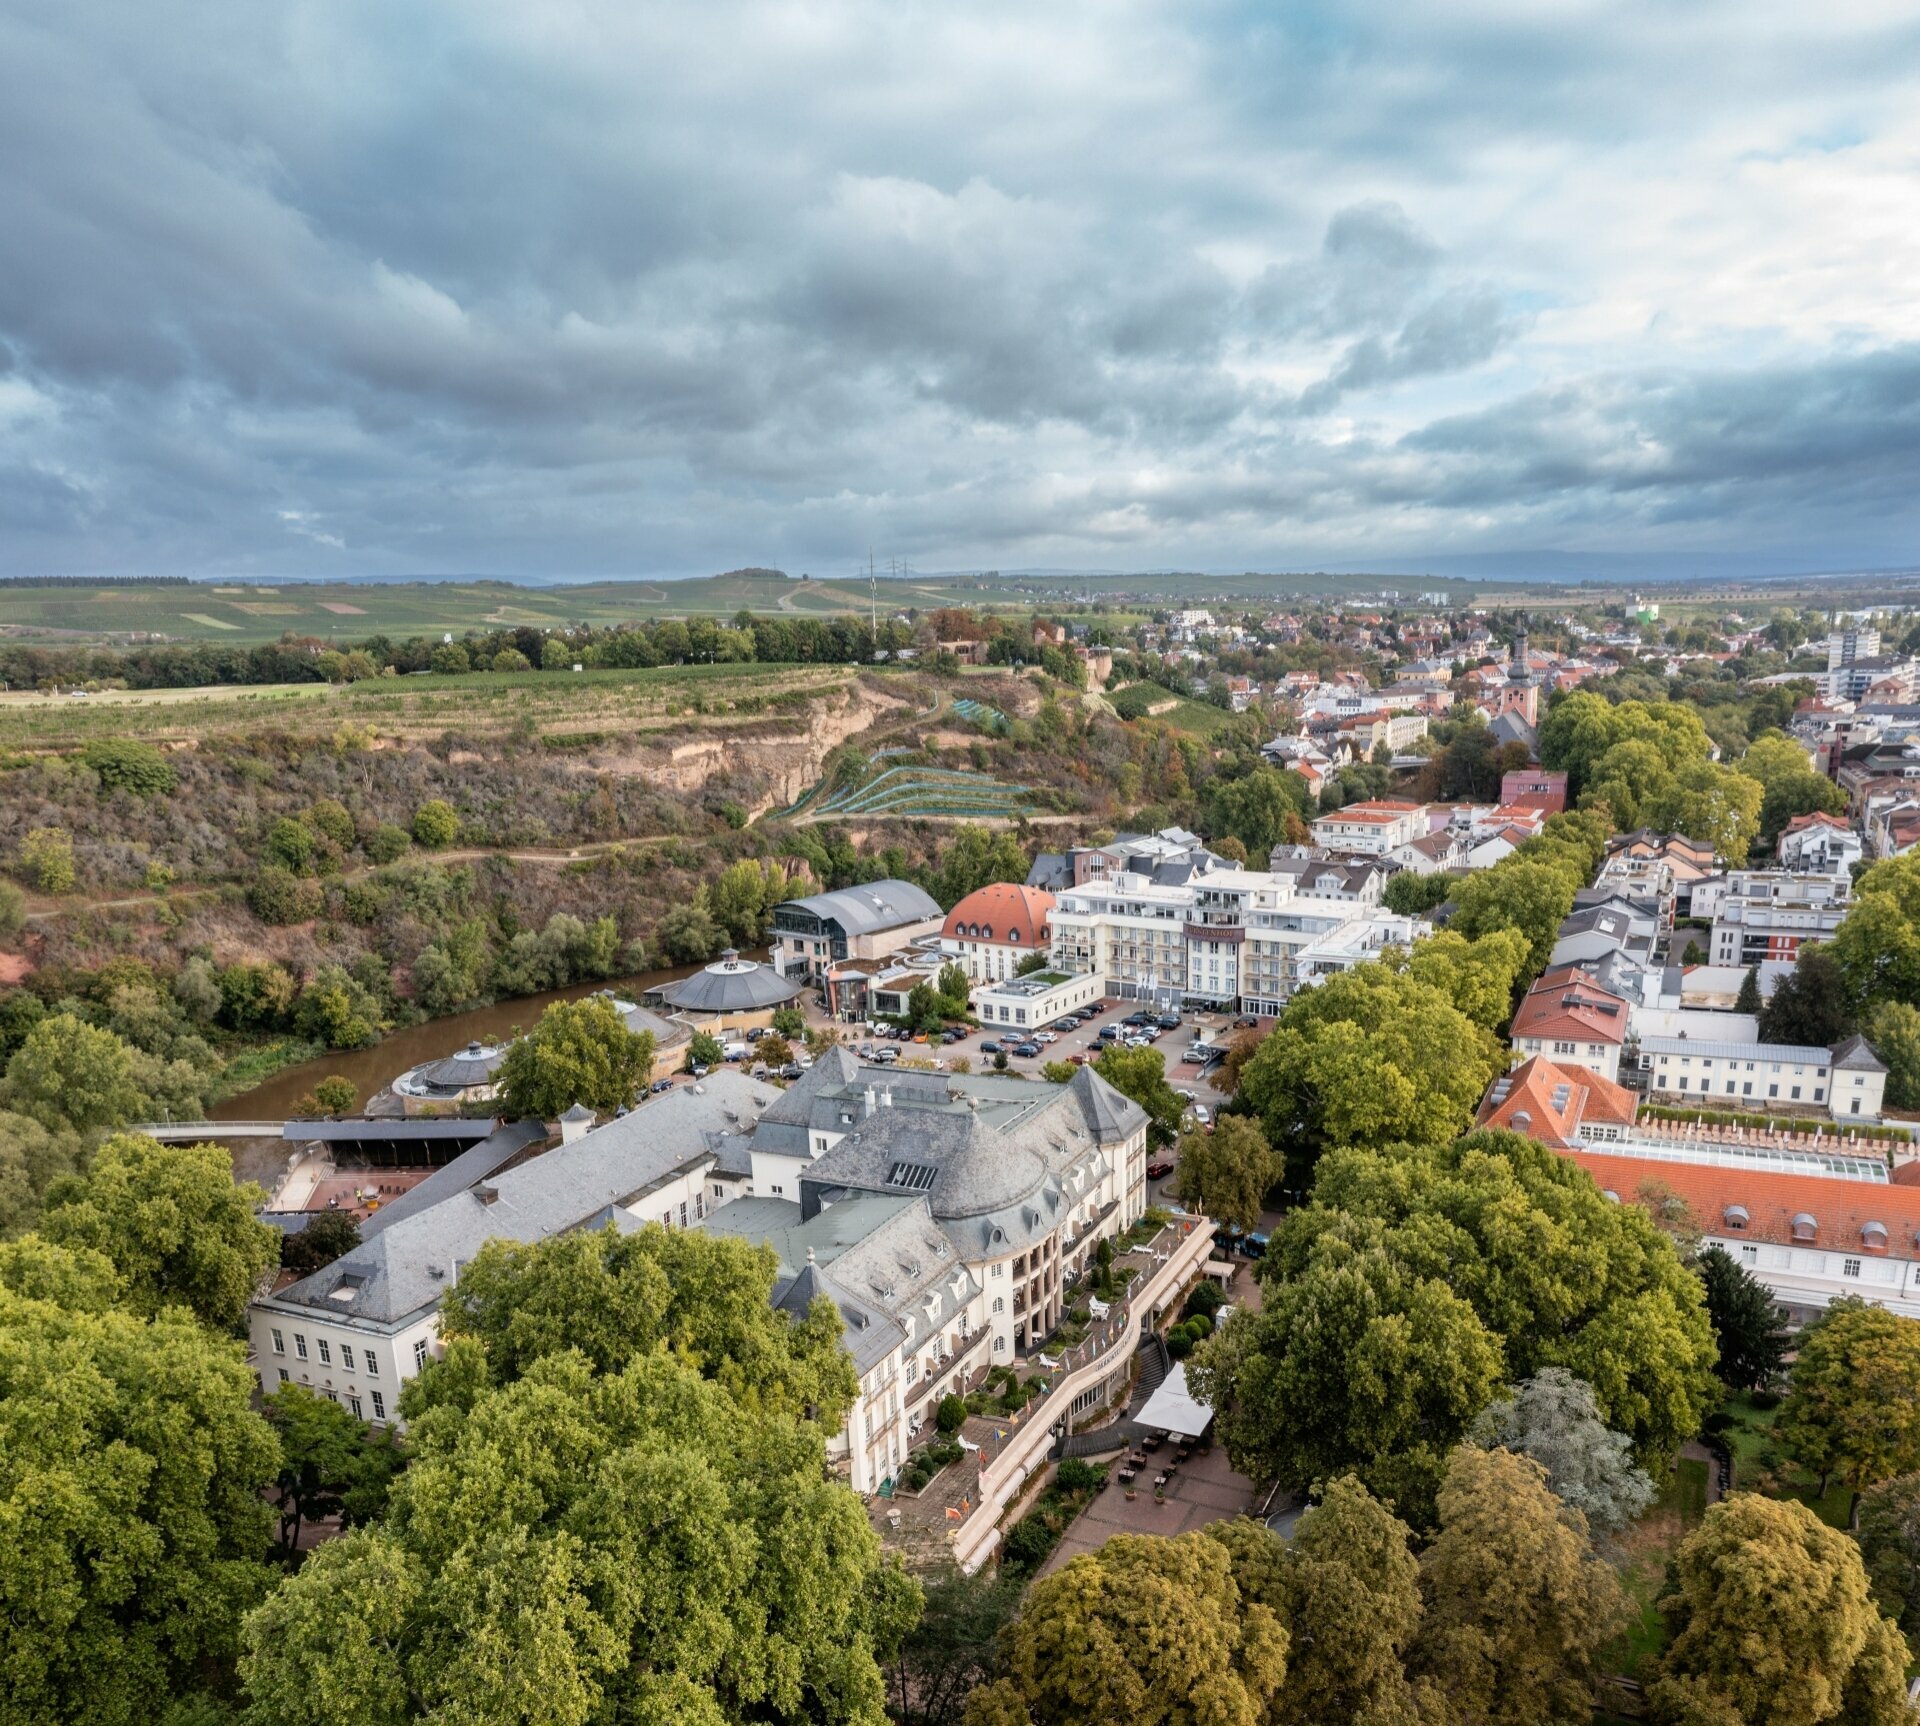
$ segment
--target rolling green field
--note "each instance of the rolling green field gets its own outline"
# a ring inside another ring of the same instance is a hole
[[[794,615],[865,614],[871,602],[863,584],[804,582],[772,574],[745,573],[670,582],[609,582],[563,587],[532,587],[492,581],[385,584],[287,584],[195,583],[189,586],[0,586],[0,628],[28,640],[123,643],[138,637],[237,644],[273,640],[287,631],[348,641],[379,634],[400,637],[453,633],[486,627],[604,625],[653,617],[700,615],[730,616],[742,609]],[[891,604],[925,602],[892,593]]]

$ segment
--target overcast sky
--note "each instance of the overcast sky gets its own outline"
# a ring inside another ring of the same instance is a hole
[[[1799,569],[1920,562],[1920,7],[1863,0],[1372,0],[1346,5],[1137,0],[735,5],[728,0],[0,0],[0,572],[662,575],[758,564],[841,574],[872,550],[922,567],[1289,568],[1561,550]]]

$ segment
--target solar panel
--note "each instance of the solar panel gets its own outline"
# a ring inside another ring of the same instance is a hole
[[[934,1166],[905,1162],[895,1162],[889,1170],[884,1184],[912,1191],[926,1191],[934,1184],[938,1171]]]

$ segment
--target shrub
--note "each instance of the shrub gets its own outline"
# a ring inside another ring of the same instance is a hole
[[[429,661],[431,670],[436,674],[455,675],[467,673],[472,667],[466,647],[456,643],[442,645],[433,649]]]
[[[316,847],[313,830],[294,819],[283,817],[274,822],[267,835],[263,850],[265,857],[295,873],[304,873],[312,864]]]
[[[532,665],[528,658],[516,649],[504,649],[494,655],[491,661],[491,669],[498,673],[518,673],[532,670]]]
[[[1060,1463],[1057,1472],[1057,1483],[1062,1490],[1071,1493],[1092,1491],[1099,1486],[1101,1479],[1099,1470],[1082,1458],[1068,1457]]]
[[[804,1036],[806,1029],[805,1015],[800,1009],[789,1005],[776,1009],[772,1015],[771,1026],[776,1033],[790,1041]]]
[[[73,890],[77,877],[71,836],[63,827],[43,827],[30,830],[23,840],[20,853],[22,866],[29,880],[43,892],[51,894],[65,893]]]
[[[254,914],[267,924],[287,925],[308,921],[319,914],[324,902],[322,891],[316,883],[299,879],[282,864],[267,864],[260,869],[247,891],[247,901]]]
[[[10,883],[0,881],[0,935],[15,933],[24,923],[24,897],[18,889]]]
[[[1039,1517],[1028,1517],[1015,1525],[1008,1533],[1002,1545],[1001,1564],[1003,1571],[1009,1569],[1020,1571],[1035,1569],[1043,1562],[1055,1544],[1055,1535]]]
[[[104,787],[145,796],[161,795],[173,790],[178,782],[175,770],[165,755],[154,746],[130,740],[102,739],[86,744],[80,757],[96,774]]]
[[[1753,1408],[1758,1411],[1764,1412],[1777,1409],[1783,1399],[1781,1393],[1770,1390],[1756,1390],[1750,1393],[1750,1401]]]
[[[939,1431],[950,1434],[958,1431],[965,1419],[967,1411],[965,1401],[958,1395],[949,1394],[941,1398],[937,1408],[936,1423]]]
[[[365,848],[368,858],[376,865],[384,866],[395,862],[412,848],[412,839],[406,830],[392,823],[381,823],[368,838]]]
[[[1194,1346],[1193,1338],[1182,1328],[1176,1328],[1166,1337],[1166,1344],[1170,1358],[1176,1361],[1185,1360],[1191,1353]]]
[[[1197,1316],[1204,1316],[1210,1319],[1226,1301],[1226,1296],[1218,1284],[1209,1278],[1198,1284],[1189,1296],[1183,1308],[1183,1319],[1191,1319]]]
[[[354,818],[342,803],[329,798],[320,800],[307,809],[301,818],[306,825],[344,851],[350,849],[356,841],[357,833]]]
[[[415,814],[412,824],[412,838],[427,849],[439,849],[453,844],[459,833],[459,818],[450,804],[440,799],[432,799],[421,805]]]

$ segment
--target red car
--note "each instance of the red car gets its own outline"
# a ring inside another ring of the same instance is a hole
[[[1160,1179],[1172,1173],[1175,1167],[1174,1161],[1161,1159],[1148,1163],[1145,1173],[1149,1179]]]

